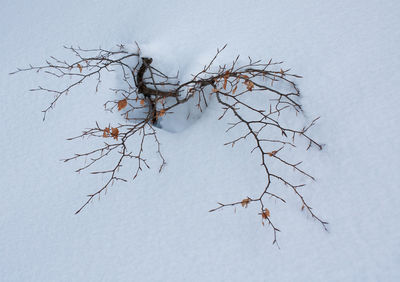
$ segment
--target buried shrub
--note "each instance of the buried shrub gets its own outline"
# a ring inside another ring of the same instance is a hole
[[[185,104],[201,112],[212,102],[216,103],[222,108],[218,119],[228,120],[228,131],[235,131],[239,135],[224,145],[234,146],[237,142],[249,142],[252,146],[251,152],[259,155],[261,166],[266,180],[255,197],[249,197],[230,203],[219,203],[211,212],[227,207],[241,206],[246,207],[250,204],[258,204],[261,219],[272,227],[274,235],[273,243],[276,243],[278,229],[272,221],[266,201],[269,197],[284,202],[284,198],[270,189],[274,184],[281,183],[290,188],[300,201],[303,210],[307,212],[322,225],[325,231],[327,223],[315,214],[298,189],[305,184],[294,184],[277,171],[272,171],[270,164],[274,162],[314,181],[314,178],[300,167],[301,162],[293,163],[282,156],[286,148],[296,149],[295,142],[299,136],[307,142],[306,149],[313,147],[322,150],[322,146],[308,134],[318,117],[305,126],[297,127],[303,110],[299,100],[300,92],[295,82],[300,76],[290,73],[289,69],[282,69],[282,62],[253,60],[249,57],[244,64],[236,57],[230,64],[216,65],[215,61],[225,46],[197,73],[185,82],[179,81],[179,75],[172,77],[167,75],[153,65],[153,58],[142,57],[139,45],[132,51],[120,44],[115,50],[64,47],[75,55],[75,60],[67,61],[52,57],[42,66],[31,66],[12,72],[33,71],[42,72],[60,79],[68,79],[67,87],[57,90],[41,87],[30,90],[47,92],[54,95],[54,100],[43,110],[44,120],[48,111],[53,108],[60,98],[67,95],[77,86],[86,82],[93,77],[96,81],[96,93],[105,73],[117,71],[121,74],[122,86],[112,90],[117,98],[106,101],[104,105],[107,111],[118,112],[123,116],[124,122],[113,125],[101,125],[96,122],[95,126],[84,131],[78,136],[68,139],[71,140],[83,137],[95,137],[104,139],[103,145],[93,150],[66,158],[65,162],[78,159],[86,159],[84,166],[80,167],[77,172],[89,169],[96,163],[103,161],[107,162],[112,155],[117,156],[110,169],[90,172],[94,174],[101,174],[107,177],[105,183],[93,192],[76,212],[81,212],[95,197],[105,193],[114,182],[127,181],[119,175],[119,170],[125,162],[130,161],[136,164],[133,173],[133,180],[137,177],[144,167],[150,168],[144,156],[144,143],[153,142],[160,160],[159,172],[166,164],[157,134],[161,120],[167,117],[174,121],[174,109]],[[136,138],[137,142],[133,143],[128,141]]]

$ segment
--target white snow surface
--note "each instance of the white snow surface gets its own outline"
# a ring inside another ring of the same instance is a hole
[[[2,0],[0,12],[0,80],[1,154],[0,177],[0,281],[400,281],[400,172],[399,90],[400,74],[400,2],[392,0],[253,1],[156,1],[120,0],[108,1]],[[18,67],[42,64],[49,56],[68,57],[62,45],[112,48],[117,44],[131,44],[135,41],[164,69],[188,75],[197,71],[214,55],[216,48],[228,44],[220,59],[229,62],[238,54],[255,58],[282,60],[296,73],[305,77],[299,81],[307,121],[322,116],[311,135],[326,145],[323,151],[298,149],[292,159],[305,162],[302,167],[318,179],[304,187],[303,194],[318,215],[329,222],[329,232],[325,232],[319,223],[300,210],[301,205],[294,195],[279,188],[288,201],[286,205],[270,200],[266,201],[273,220],[281,231],[278,235],[279,249],[272,244],[273,236],[270,226],[263,227],[255,206],[207,213],[218,201],[228,202],[259,194],[265,183],[258,157],[250,155],[251,144],[243,143],[233,148],[222,146],[232,136],[225,134],[226,120],[218,121],[219,108],[213,103],[197,121],[178,134],[160,130],[159,136],[168,165],[158,174],[156,154],[148,153],[151,169],[143,172],[135,181],[112,186],[108,192],[78,215],[73,214],[85,200],[85,196],[98,188],[106,179],[86,173],[77,174],[73,172],[82,162],[64,164],[58,160],[90,148],[90,140],[70,142],[64,140],[99,122],[118,122],[118,115],[103,112],[102,104],[109,94],[107,89],[116,82],[111,78],[103,80],[101,91],[95,95],[92,85],[84,85],[59,101],[43,123],[41,110],[52,100],[49,95],[27,91],[39,85],[57,85],[57,81],[32,73],[7,75]]]

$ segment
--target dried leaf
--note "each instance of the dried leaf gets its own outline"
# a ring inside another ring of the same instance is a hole
[[[218,92],[218,89],[217,88],[213,88],[212,92],[214,93]]]
[[[236,94],[235,93],[237,89],[237,85],[236,85],[233,90],[232,93],[232,94]]]
[[[143,106],[145,104],[145,100],[141,99],[140,102],[141,105]]]
[[[106,127],[103,132],[103,136],[104,138],[109,137],[110,133],[110,129],[107,127]]]
[[[250,199],[248,198],[244,199],[243,199],[241,203],[242,207],[248,208],[247,207],[250,202]]]
[[[254,83],[252,81],[248,81],[247,84],[247,88],[249,91],[253,91],[252,90],[254,86]]]
[[[264,219],[268,219],[266,218],[270,217],[270,211],[266,208],[265,208],[262,214],[262,218]]]
[[[161,109],[158,113],[158,115],[156,116],[161,117],[165,115],[165,109]]]
[[[111,131],[111,136],[116,140],[118,140],[118,136],[119,132],[118,128],[112,128]]]
[[[82,67],[78,62],[77,66],[79,69],[80,73],[82,73]]]
[[[124,100],[120,100],[118,103],[118,111],[122,110],[123,109],[127,106],[127,99],[122,99]]]
[[[276,155],[277,151],[274,150],[274,151],[267,153],[270,157],[272,157]]]
[[[226,90],[227,83],[229,76],[229,72],[228,70],[224,76],[224,80],[223,89]]]

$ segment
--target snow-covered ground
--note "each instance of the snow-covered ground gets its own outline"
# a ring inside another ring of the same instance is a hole
[[[122,0],[106,1],[2,0],[0,12],[0,63],[1,164],[0,169],[0,281],[370,281],[400,281],[400,176],[399,83],[400,51],[400,1],[332,1],[235,1],[142,1]],[[227,121],[217,121],[219,110],[212,105],[198,121],[179,133],[160,131],[159,136],[168,165],[160,175],[155,167],[140,175],[134,182],[113,186],[108,193],[78,215],[73,215],[88,193],[93,192],[105,180],[97,176],[72,173],[79,163],[63,164],[57,160],[88,149],[88,142],[66,142],[66,138],[77,135],[96,121],[117,120],[117,115],[104,113],[101,105],[113,80],[105,81],[101,93],[94,94],[92,88],[84,86],[60,101],[43,123],[41,110],[52,100],[48,95],[26,91],[48,81],[42,76],[31,73],[8,76],[17,67],[43,63],[50,55],[66,57],[62,45],[111,48],[114,44],[139,42],[143,51],[155,58],[160,66],[186,74],[199,70],[215,52],[216,48],[229,43],[221,59],[231,60],[238,54],[260,58],[281,60],[296,73],[305,76],[298,84],[303,94],[302,102],[308,119],[322,116],[311,134],[326,145],[323,151],[297,152],[296,159],[305,161],[303,167],[318,179],[304,188],[304,195],[316,212],[329,222],[329,233],[302,211],[295,197],[287,192],[287,205],[268,201],[271,217],[282,231],[278,236],[280,249],[272,245],[272,230],[267,226],[263,227],[256,209],[227,209],[214,213],[207,213],[219,201],[234,201],[259,192],[263,184],[262,171],[245,144],[231,148],[222,146],[230,137],[224,133]]]

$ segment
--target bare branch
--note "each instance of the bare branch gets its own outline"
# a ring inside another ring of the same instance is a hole
[[[124,87],[110,90],[116,94],[116,98],[106,101],[104,105],[106,111],[119,111],[126,122],[113,126],[109,125],[100,126],[96,121],[96,126],[88,129],[70,140],[87,137],[103,138],[112,142],[104,142],[99,148],[64,159],[65,163],[77,159],[86,159],[85,164],[75,171],[80,172],[93,167],[99,162],[116,155],[117,160],[110,169],[90,172],[94,174],[108,175],[105,184],[92,194],[76,212],[80,212],[96,197],[105,192],[114,182],[127,181],[118,175],[127,158],[136,160],[136,167],[133,171],[133,180],[139,175],[143,168],[149,168],[144,152],[144,146],[148,139],[153,139],[161,163],[159,173],[167,163],[161,151],[161,144],[157,136],[160,119],[167,115],[172,115],[175,108],[191,100],[196,101],[196,107],[201,112],[212,100],[220,105],[222,111],[219,119],[227,119],[229,125],[226,131],[230,134],[240,133],[224,144],[234,147],[236,143],[245,141],[251,144],[251,153],[258,153],[265,178],[264,188],[255,196],[231,203],[220,203],[208,212],[213,212],[226,207],[246,206],[257,203],[262,219],[262,223],[266,222],[273,230],[274,237],[273,244],[277,243],[277,232],[280,231],[272,221],[266,200],[273,199],[286,203],[283,197],[268,190],[273,186],[280,183],[291,188],[301,203],[302,207],[327,230],[327,223],[316,215],[299,191],[304,184],[294,185],[277,173],[270,171],[270,163],[274,162],[314,181],[316,179],[300,167],[302,162],[287,160],[284,153],[286,148],[297,149],[295,137],[304,138],[308,144],[307,150],[314,146],[322,150],[322,145],[315,141],[308,133],[319,118],[313,120],[302,128],[287,125],[290,115],[294,113],[293,121],[299,119],[303,110],[299,101],[300,91],[295,82],[302,76],[290,73],[290,69],[283,69],[281,62],[254,60],[249,57],[247,63],[241,63],[239,55],[228,65],[215,66],[215,61],[226,46],[222,47],[200,71],[184,82],[179,81],[179,73],[175,76],[169,76],[153,66],[153,58],[142,57],[139,46],[136,42],[137,52],[129,52],[122,43],[114,50],[65,47],[73,55],[74,60],[68,61],[50,57],[43,66],[30,66],[26,68],[19,68],[11,74],[27,71],[42,72],[52,77],[69,79],[66,87],[60,90],[40,86],[31,91],[43,91],[54,95],[52,102],[43,111],[45,120],[47,112],[55,106],[59,99],[90,79],[96,80],[95,90],[97,93],[104,73],[117,71],[121,74]],[[128,144],[128,140],[135,139],[136,147],[132,150]]]

